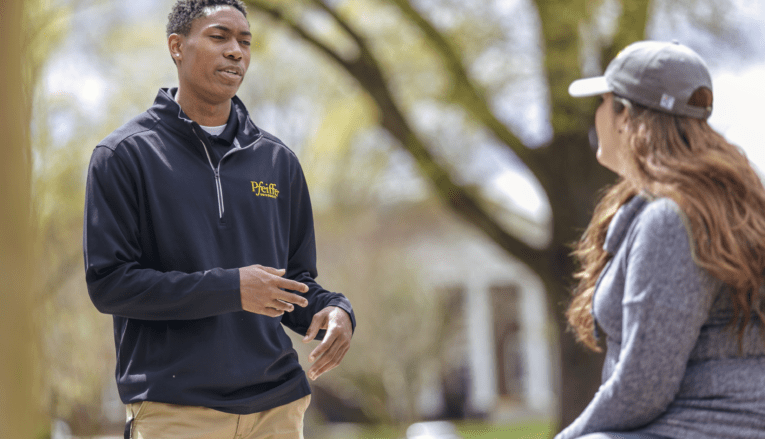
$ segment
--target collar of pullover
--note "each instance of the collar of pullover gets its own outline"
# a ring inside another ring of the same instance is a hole
[[[162,122],[184,137],[192,139],[196,137],[196,133],[204,133],[197,123],[189,119],[182,110],[180,106],[173,97],[177,92],[177,88],[161,88],[158,93],[150,112],[154,113]],[[234,96],[231,100],[232,104],[232,114],[229,118],[229,126],[235,116],[238,124],[234,124],[237,128],[236,136],[244,146],[248,144],[261,135],[260,131],[252,122],[249,117],[246,107],[238,97]],[[233,134],[230,139],[233,143]]]
[[[608,253],[615,254],[628,231],[630,226],[634,219],[640,212],[647,203],[653,199],[648,193],[641,193],[631,198],[630,200],[620,207],[612,219],[608,229],[604,245],[604,248]]]
[[[232,106],[226,126],[224,130],[221,134],[214,136],[208,136],[212,139],[226,146],[232,146],[238,129],[238,119],[236,116],[236,111],[232,102]]]

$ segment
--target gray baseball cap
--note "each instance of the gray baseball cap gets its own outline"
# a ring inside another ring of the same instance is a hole
[[[677,115],[703,119],[707,119],[712,111],[712,107],[700,107],[688,104],[691,97],[698,88],[705,87],[712,91],[711,77],[706,64],[700,56],[691,49],[677,42],[640,41],[627,46],[610,62],[603,76],[576,80],[569,86],[569,94],[574,97],[594,96],[609,92],[655,110]]]

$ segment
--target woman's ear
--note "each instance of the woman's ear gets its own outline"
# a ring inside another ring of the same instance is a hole
[[[620,113],[616,114],[614,121],[619,133],[625,132],[629,131],[629,122],[630,118],[629,113],[629,109],[625,106]]]

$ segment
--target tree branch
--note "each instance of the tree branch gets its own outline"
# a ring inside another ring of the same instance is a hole
[[[529,267],[543,277],[549,275],[549,267],[546,263],[547,252],[532,247],[508,233],[481,205],[479,197],[454,182],[446,169],[437,162],[423,140],[414,132],[391,94],[382,71],[372,53],[360,37],[356,40],[359,45],[360,53],[355,61],[345,61],[320,41],[312,37],[301,25],[286,17],[281,12],[259,0],[247,0],[248,4],[270,15],[288,26],[307,42],[322,52],[326,53],[352,75],[375,101],[380,111],[381,125],[397,139],[416,161],[422,173],[433,182],[438,195],[445,201],[463,218],[477,227],[510,254],[516,255],[520,259],[525,261]],[[337,14],[332,14],[342,27],[351,29],[349,25]]]
[[[282,13],[282,11],[260,0],[247,0],[247,4],[269,15],[275,20],[283,23],[303,39],[319,50],[327,55],[347,70],[350,68],[350,62],[346,60],[336,52],[320,41],[312,35],[304,28],[289,17]]]
[[[617,27],[617,31],[610,45],[603,51],[601,61],[605,64],[609,62],[627,45],[645,38],[645,31],[648,18],[649,0],[628,0],[622,2],[622,12]]]
[[[431,47],[438,51],[445,63],[447,69],[451,74],[454,84],[454,90],[449,98],[458,103],[474,117],[480,121],[524,162],[551,197],[548,181],[549,170],[547,166],[533,150],[528,148],[500,121],[496,117],[489,107],[483,89],[470,78],[464,65],[449,41],[410,4],[409,0],[392,0],[399,8],[421,31],[424,37],[430,41]]]
[[[359,33],[352,28],[348,24],[336,11],[328,6],[324,1],[320,0],[312,0],[316,5],[329,14],[342,29],[359,45],[359,48],[366,47],[366,43]]]

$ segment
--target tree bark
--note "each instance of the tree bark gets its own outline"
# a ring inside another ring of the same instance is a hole
[[[31,307],[32,278],[31,274],[33,241],[32,234],[31,201],[31,163],[28,131],[29,123],[29,103],[22,62],[23,57],[22,42],[23,2],[19,0],[5,0],[0,17],[0,58],[2,65],[2,80],[0,84],[0,133],[3,133],[4,154],[0,164],[0,205],[4,211],[0,218],[0,353],[0,438],[33,438],[37,409],[33,395],[34,381],[34,342]]]
[[[590,352],[575,342],[573,335],[568,332],[564,312],[570,298],[570,288],[562,282],[572,282],[575,268],[569,255],[570,245],[577,240],[589,221],[599,190],[615,181],[615,175],[597,163],[595,156],[590,149],[588,135],[594,120],[594,100],[574,99],[568,93],[568,85],[581,76],[579,26],[593,18],[592,4],[584,0],[537,0],[545,51],[545,64],[551,99],[554,139],[543,151],[553,177],[547,190],[553,214],[554,227],[552,247],[558,249],[551,261],[557,282],[548,282],[548,300],[557,322],[561,373],[559,418],[562,428],[571,423],[587,405],[600,385],[603,355]],[[623,13],[611,45],[603,50],[602,59],[606,64],[628,43],[641,39],[644,34],[648,11],[648,0],[622,0]]]

